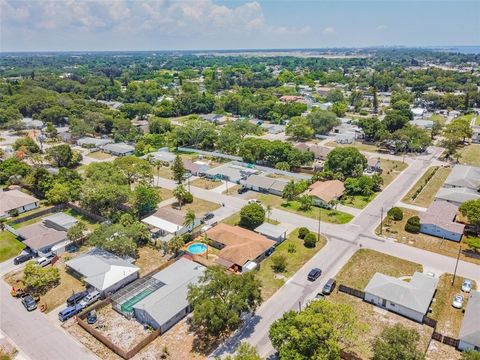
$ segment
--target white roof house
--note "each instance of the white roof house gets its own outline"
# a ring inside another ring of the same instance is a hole
[[[84,147],[91,147],[100,148],[110,143],[114,143],[112,139],[105,139],[89,137],[85,137],[77,140],[77,145]]]
[[[288,229],[281,226],[268,223],[265,222],[256,228],[255,227],[254,231],[267,237],[278,242],[283,242],[281,241],[285,240]]]
[[[454,204],[458,206],[464,202],[469,200],[473,200],[480,199],[480,193],[474,190],[467,188],[440,188],[435,196],[435,200],[440,200],[447,201]]]
[[[85,282],[103,294],[112,293],[139,277],[138,276],[139,268],[111,253],[102,249],[95,248],[66,262],[66,266],[70,269],[81,275]]]
[[[0,191],[0,218],[9,216],[9,212],[16,210],[20,213],[30,210],[37,207],[40,200],[34,197],[19,190],[15,189],[15,190],[4,191]]]
[[[462,187],[471,189],[476,191],[480,185],[480,168],[471,166],[463,165],[455,165],[444,183],[444,187]]]
[[[169,165],[171,165],[174,161],[176,157],[176,155],[172,153],[167,150],[160,150],[156,152],[148,155],[151,155],[153,160],[158,161],[160,161]]]
[[[102,150],[108,153],[118,156],[123,156],[130,155],[134,153],[135,147],[131,145],[124,143],[112,143],[102,146]]]
[[[471,291],[469,299],[465,311],[462,323],[460,330],[459,339],[460,340],[458,348],[463,351],[464,350],[480,350],[480,291]]]

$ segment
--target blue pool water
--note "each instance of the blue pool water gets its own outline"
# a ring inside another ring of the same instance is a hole
[[[188,252],[192,254],[199,254],[203,253],[207,251],[207,245],[200,243],[194,243],[190,245],[189,245],[187,249]]]

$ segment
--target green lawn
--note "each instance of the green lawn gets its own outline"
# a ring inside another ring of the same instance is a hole
[[[435,196],[438,191],[442,186],[452,169],[448,168],[434,166],[429,168],[417,182],[409,191],[406,196],[402,200],[403,202],[423,207],[428,207],[432,203]],[[415,198],[413,198],[416,193],[421,187],[421,190]],[[425,183],[429,177],[430,178],[427,183]]]
[[[460,150],[458,151],[461,155],[459,162],[462,164],[480,167],[480,144],[472,144],[467,146]]]
[[[378,194],[379,193],[375,193],[370,196],[355,195],[353,196],[343,196],[340,202],[343,205],[355,208],[362,209],[370,203]]]
[[[88,157],[99,160],[104,160],[108,159],[112,157],[112,155],[106,153],[101,151],[95,151],[97,152],[92,152],[87,155]]]
[[[401,161],[392,160],[388,159],[384,159],[380,159],[382,171],[381,176],[383,180],[383,184],[382,188],[384,188],[390,184],[402,171],[406,169],[408,165]]]
[[[262,283],[262,296],[264,301],[274,294],[285,282],[289,278],[296,272],[326,244],[325,238],[321,237],[315,248],[311,249],[305,247],[302,240],[298,238],[298,229],[295,229],[283,243],[278,246],[273,254],[262,262],[260,266],[260,270],[257,273],[257,277]],[[272,257],[283,255],[287,257],[287,264],[286,271],[280,274],[275,274],[272,269]],[[293,244],[295,247],[295,252],[288,252],[289,247]]]
[[[239,224],[240,220],[240,213],[238,212],[221,221],[223,223],[228,224],[226,225],[236,226]],[[275,225],[278,225],[279,223],[278,221],[271,219],[267,219],[266,217],[265,222]]]
[[[341,144],[334,142],[336,141],[331,141],[326,144],[326,146],[331,147],[356,147],[359,151],[374,152],[378,152],[379,148],[375,145],[367,144],[361,143],[363,142],[357,141],[352,144]]]
[[[16,236],[5,230],[0,232],[0,262],[2,262],[18,255],[25,247],[23,243],[16,239]]]

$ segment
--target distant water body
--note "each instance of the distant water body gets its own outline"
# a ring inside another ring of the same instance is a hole
[[[442,47],[434,47],[435,50],[452,52],[456,52],[464,54],[480,54],[480,46],[446,46]]]

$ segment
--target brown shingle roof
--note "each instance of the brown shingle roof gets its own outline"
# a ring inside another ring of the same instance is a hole
[[[0,214],[5,213],[23,206],[41,201],[36,198],[20,191],[21,190],[11,190],[9,191],[0,191]]]
[[[34,250],[38,250],[48,246],[57,244],[59,242],[67,239],[67,231],[59,231],[52,228],[47,227],[40,223],[36,223],[31,225],[23,227],[17,230],[22,238],[26,239],[23,243],[27,246]]]
[[[337,180],[331,180],[327,181],[318,181],[313,184],[309,187],[308,195],[316,197],[327,203],[334,199],[338,199],[343,193],[345,189],[344,185],[341,181]]]
[[[255,259],[277,243],[276,242],[268,239],[264,236],[243,228],[236,226],[231,226],[226,224],[220,223],[206,232],[207,237],[213,241],[226,245],[218,254],[218,255],[222,262],[233,263],[242,266],[247,262]]]

